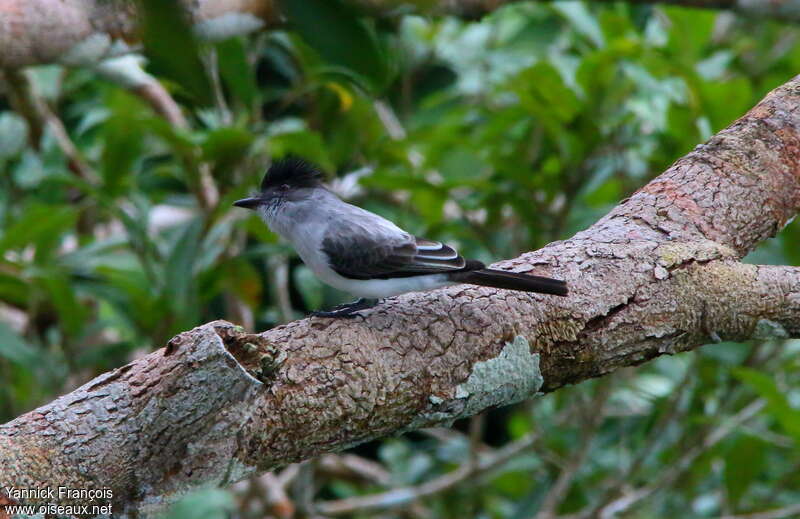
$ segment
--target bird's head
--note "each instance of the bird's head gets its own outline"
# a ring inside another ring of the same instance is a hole
[[[312,191],[322,185],[323,175],[316,166],[304,160],[295,157],[291,157],[274,162],[265,175],[261,183],[259,193],[251,197],[236,201],[233,205],[239,207],[257,210],[263,207],[273,207],[283,202],[301,200],[309,196]]]

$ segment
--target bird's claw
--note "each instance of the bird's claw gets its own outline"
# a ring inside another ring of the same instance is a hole
[[[376,304],[376,301],[368,300],[364,298],[361,298],[353,302],[336,306],[330,311],[313,311],[310,315],[314,317],[339,318],[346,318],[351,319],[357,316],[358,311],[370,308]]]
[[[338,311],[334,310],[335,311],[314,311],[309,314],[313,317],[336,318],[345,318],[350,319],[354,318],[358,315],[356,311],[352,311],[342,310]]]

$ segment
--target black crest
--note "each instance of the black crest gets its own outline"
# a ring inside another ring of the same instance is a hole
[[[261,184],[261,190],[264,191],[270,188],[287,185],[293,188],[315,187],[321,184],[323,179],[323,175],[315,165],[297,157],[290,157],[274,162],[265,175]]]

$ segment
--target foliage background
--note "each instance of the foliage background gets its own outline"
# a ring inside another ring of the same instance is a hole
[[[29,121],[14,110],[8,86],[0,104],[0,424],[162,344],[174,333],[223,317],[261,331],[348,297],[320,285],[289,249],[252,216],[229,206],[255,188],[270,160],[293,152],[321,164],[336,192],[416,233],[457,245],[464,254],[488,262],[517,255],[579,231],[800,70],[799,30],[792,25],[741,18],[728,13],[668,7],[518,2],[476,21],[397,15],[376,21],[334,1],[289,2],[290,28],[198,46],[166,7],[152,8],[145,36],[149,70],[165,83],[190,119],[190,130],[171,127],[136,96],[83,70],[41,65],[26,71],[35,91],[59,117],[91,172],[89,179],[75,174],[50,129],[39,140]],[[335,499],[421,483],[533,431],[540,435],[534,446],[501,467],[385,517],[534,517],[560,477],[569,476],[566,492],[556,500],[556,513],[590,517],[600,506],[639,489],[653,490],[622,513],[627,517],[713,517],[775,508],[800,502],[800,409],[798,340],[742,344],[725,343],[666,358],[513,407],[496,410],[450,431],[426,431],[373,442],[352,451],[385,469],[389,482],[328,473],[321,467],[304,468],[305,483],[289,490],[300,517],[309,487],[317,500]],[[277,511],[253,503],[253,481],[231,490],[193,495],[172,511],[172,517],[260,517]],[[800,227],[796,222],[752,255],[752,262],[800,265]],[[209,168],[222,197],[216,207],[198,204],[199,168]],[[767,405],[741,426],[721,431],[721,425],[761,397]]]

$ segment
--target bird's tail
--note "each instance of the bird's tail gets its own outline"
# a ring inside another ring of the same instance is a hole
[[[564,296],[568,294],[567,283],[561,280],[532,275],[504,271],[486,268],[475,270],[463,271],[451,274],[451,279],[457,282],[504,289]]]

